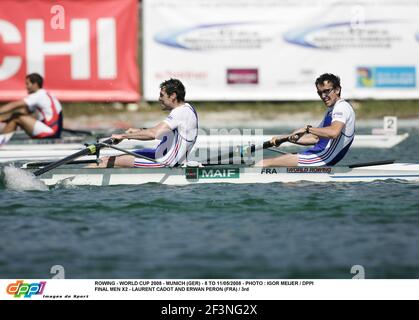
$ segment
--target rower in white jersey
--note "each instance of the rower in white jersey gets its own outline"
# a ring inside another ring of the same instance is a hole
[[[141,158],[137,158],[132,155],[125,155],[103,158],[99,167],[141,167],[146,168],[167,167],[173,167],[179,165],[187,161],[188,155],[193,147],[197,138],[198,130],[198,119],[197,114],[194,108],[191,104],[185,102],[185,88],[181,81],[177,79],[170,79],[160,84],[160,94],[159,101],[163,111],[171,111],[167,118],[152,128],[144,129],[138,129],[130,128],[123,134],[115,134],[111,137],[121,141],[125,139],[150,140],[158,139],[162,142],[154,149],[141,149],[133,152],[155,160],[156,161],[152,161]],[[94,165],[92,167],[98,166]]]
[[[315,82],[318,94],[328,109],[323,120],[318,127],[313,127],[309,124],[303,128],[295,130],[292,134],[288,136],[288,140],[292,142],[304,145],[314,145],[312,148],[296,154],[286,154],[275,158],[265,159],[255,165],[265,167],[286,166],[290,167],[295,166],[332,166],[338,163],[347,153],[353,141],[355,134],[355,114],[351,105],[340,97],[341,91],[340,78],[330,73],[326,73],[317,78]],[[273,144],[278,137],[272,137]]]
[[[63,120],[62,111],[62,107],[58,99],[43,88],[43,77],[35,72],[26,76],[25,82],[27,91],[29,95],[23,99],[11,102],[5,105],[0,107],[0,121],[7,123],[1,133],[10,133],[15,131],[19,127],[23,129],[31,138],[36,139],[59,138],[61,134]]]

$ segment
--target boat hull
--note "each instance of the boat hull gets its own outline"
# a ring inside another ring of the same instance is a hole
[[[153,169],[131,168],[98,169],[82,168],[57,168],[38,177],[47,185],[65,184],[102,186],[115,185],[139,185],[147,183],[155,183],[171,185],[180,185],[214,183],[254,184],[259,183],[285,183],[307,181],[322,183],[327,182],[367,182],[392,179],[410,181],[419,181],[419,164],[410,164],[402,163],[355,168],[343,167],[304,167],[282,168],[263,168],[232,166],[219,166],[199,168],[171,168]]]

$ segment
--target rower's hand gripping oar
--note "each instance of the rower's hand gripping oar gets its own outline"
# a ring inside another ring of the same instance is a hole
[[[299,144],[297,143],[296,143],[301,136],[305,134],[306,133],[298,133],[300,134],[296,134],[282,137],[278,139],[266,141],[260,146],[254,145],[250,146],[252,154],[255,150],[263,149],[267,149],[273,147],[278,147],[282,144],[286,142],[290,142],[295,144]]]
[[[109,145],[113,143],[113,139],[111,138],[101,142],[97,143],[88,145],[85,149],[79,151],[62,159],[52,163],[34,172],[34,176],[38,176],[49,171],[54,169],[71,161],[77,158],[88,155],[98,155],[98,151],[103,147],[106,145]]]

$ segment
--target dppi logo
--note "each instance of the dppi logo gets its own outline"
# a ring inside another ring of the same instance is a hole
[[[42,281],[38,283],[24,283],[23,280],[19,280],[14,283],[9,284],[6,290],[8,294],[13,295],[15,296],[13,297],[19,298],[23,296],[25,298],[31,298],[33,294],[34,295],[41,295],[45,289],[46,281]]]

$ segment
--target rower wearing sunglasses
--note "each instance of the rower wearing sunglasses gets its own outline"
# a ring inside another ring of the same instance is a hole
[[[257,163],[257,166],[270,167],[285,166],[289,167],[296,166],[332,166],[338,163],[347,153],[353,141],[355,133],[355,114],[351,105],[340,97],[341,91],[340,78],[327,72],[316,79],[315,84],[319,96],[322,100],[327,108],[324,118],[318,127],[314,127],[307,125],[303,128],[295,130],[289,137],[289,141],[295,143],[303,145],[315,145],[311,148],[296,154],[287,154],[274,158],[264,159]],[[273,137],[271,142],[273,142],[280,137]]]

